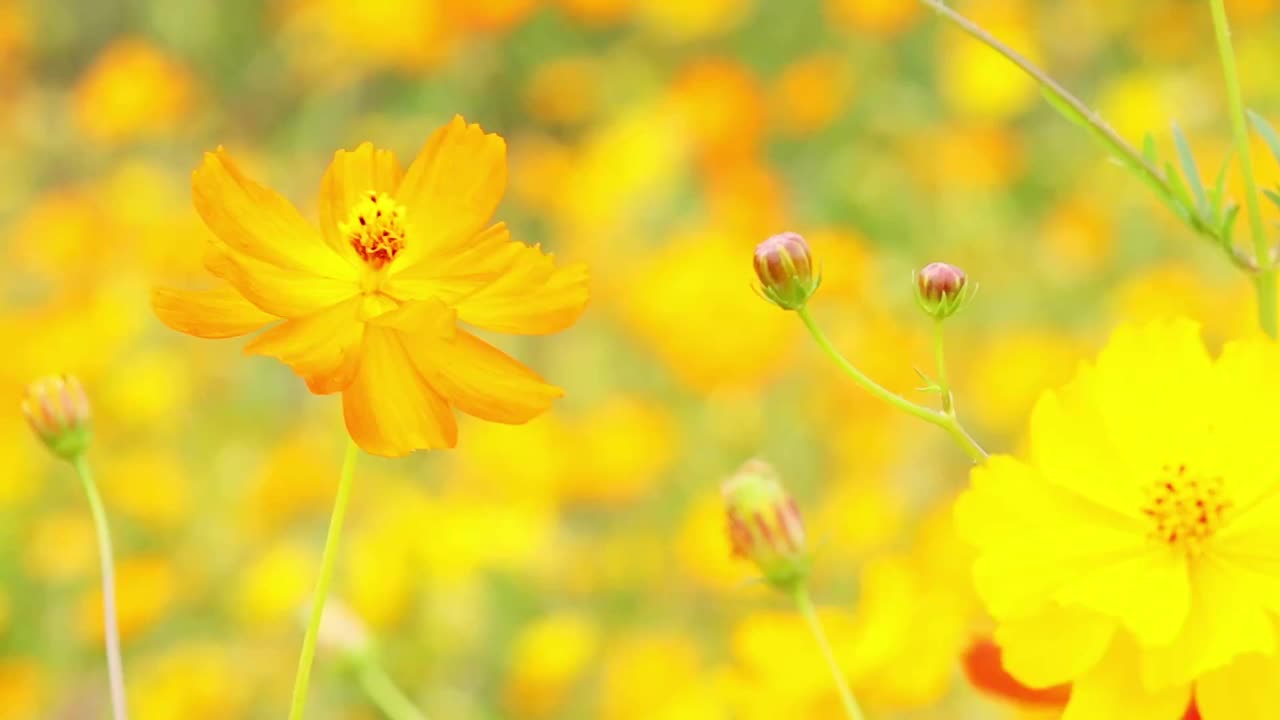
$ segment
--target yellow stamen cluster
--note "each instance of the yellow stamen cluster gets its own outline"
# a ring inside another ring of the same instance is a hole
[[[1176,466],[1168,465],[1162,468],[1162,476],[1147,489],[1147,503],[1141,512],[1154,522],[1150,535],[1154,541],[1166,544],[1190,555],[1198,555],[1205,541],[1221,526],[1223,517],[1232,504],[1223,495],[1223,478],[1200,476],[1190,472],[1184,463]]]
[[[376,271],[392,261],[399,252],[404,249],[406,243],[405,208],[383,193],[367,191],[360,202],[352,207],[348,220],[339,224],[339,228],[360,257]]]

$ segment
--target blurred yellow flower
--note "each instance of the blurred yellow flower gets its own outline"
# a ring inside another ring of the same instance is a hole
[[[524,627],[516,637],[508,662],[510,668],[504,691],[504,703],[513,715],[520,718],[543,718],[556,717],[570,697],[575,685],[593,661],[600,643],[598,630],[589,620],[577,614],[562,613],[541,618]]]
[[[910,28],[922,13],[922,5],[918,2],[902,2],[898,0],[825,0],[824,4],[827,17],[838,27],[856,34],[869,33],[886,37],[893,37]]]
[[[48,510],[36,517],[29,530],[30,535],[25,543],[25,553],[24,564],[27,571],[33,577],[48,581],[61,581],[92,578],[96,572],[97,547],[91,517],[81,509],[71,510]]]
[[[632,0],[638,20],[653,34],[661,38],[677,42],[686,42],[704,39],[727,32],[747,17],[753,9],[755,0]]]
[[[950,108],[965,119],[989,121],[1005,120],[1032,108],[1040,101],[1037,83],[993,50],[959,33],[948,33],[939,48],[940,92]],[[983,27],[1008,45],[1033,61],[1039,61],[1040,47],[1032,30],[1033,22],[1025,4],[1014,0],[982,0],[965,7],[966,14],[980,22]]]
[[[202,642],[184,644],[162,652],[134,665],[128,686],[132,716],[140,720],[214,720],[228,718],[245,717],[247,704],[254,694],[252,671],[254,667],[244,653]]]
[[[774,82],[771,89],[771,103],[775,123],[784,133],[802,136],[820,131],[832,123],[845,109],[851,98],[853,87],[853,79],[849,62],[838,53],[824,52],[799,59],[789,64]]]
[[[45,704],[47,680],[41,666],[36,660],[15,656],[0,658],[0,708],[4,708],[5,718],[12,720],[35,720],[42,717],[47,717]]]
[[[456,14],[464,28],[477,31],[499,31],[508,29],[525,20],[544,0],[487,0],[483,2],[474,2],[470,0],[449,0],[446,4],[450,12]]]
[[[603,25],[617,23],[629,17],[637,0],[555,0],[556,4],[569,16],[585,24],[596,25]]]
[[[490,421],[520,424],[545,411],[562,392],[498,349],[456,325],[459,320],[491,331],[539,335],[562,330],[574,323],[588,301],[585,266],[559,267],[537,248],[512,240],[504,224],[487,225],[506,187],[505,142],[458,117],[430,137],[416,161],[404,172],[393,154],[364,143],[354,151],[338,151],[322,182],[319,233],[281,196],[248,180],[223,149],[207,155],[192,179],[196,207],[214,234],[206,262],[210,271],[228,284],[208,292],[155,289],[152,302],[157,315],[172,328],[204,338],[241,336],[283,319],[248,343],[245,352],[275,357],[290,366],[316,394],[342,392],[345,419],[352,438],[367,452],[389,456],[456,445],[455,409]]]
[[[147,631],[170,612],[178,599],[180,591],[180,581],[170,561],[162,556],[136,556],[118,560],[116,566],[117,596],[117,617],[121,639],[126,643]],[[95,588],[81,596],[78,611],[81,630],[85,637],[94,642],[102,642],[103,634],[102,594],[101,588]]]
[[[174,131],[186,117],[192,105],[193,82],[186,69],[178,61],[145,41],[137,39],[119,39],[106,48],[76,85],[74,100],[74,114],[77,125],[86,136],[97,141],[114,142]]]
[[[635,501],[662,481],[677,449],[678,436],[671,414],[662,406],[641,398],[618,396],[595,408],[575,421],[572,436],[577,447],[577,456],[569,466],[562,498],[575,501],[621,504]]]
[[[740,62],[729,58],[704,58],[688,63],[671,82],[670,101],[692,142],[708,162],[751,155],[756,152],[763,139],[767,117],[766,97],[759,80],[752,71]]]
[[[238,618],[252,628],[263,627],[289,627],[295,624],[315,581],[314,553],[299,542],[280,542],[259,549],[249,565],[243,569],[237,581],[233,603]]]
[[[601,83],[605,80],[598,59],[589,57],[572,57],[547,62],[537,66],[525,89],[525,102],[531,116],[542,123],[558,125],[572,125],[587,121],[599,105]]]
[[[1036,400],[1044,388],[1058,385],[1068,380],[1089,349],[1086,344],[1066,334],[1040,330],[1009,328],[975,340],[970,345],[974,351],[958,384],[957,396],[981,399],[966,405],[966,412],[971,414],[984,426],[992,431],[1013,435],[1025,420]]]
[[[1093,365],[1083,367],[1073,382],[1042,397],[1031,416],[1029,460],[1000,455],[973,471],[973,485],[956,506],[961,533],[979,548],[975,576],[978,592],[999,624],[996,633],[1007,670],[1031,688],[1074,682],[1066,719],[1162,720],[1179,717],[1193,693],[1205,720],[1280,716],[1280,686],[1259,679],[1280,673],[1276,641],[1277,588],[1280,583],[1280,459],[1272,452],[1273,410],[1280,401],[1280,349],[1261,339],[1230,343],[1216,360],[1208,356],[1193,322],[1176,320],[1120,328]]]
[[[601,703],[597,717],[601,720],[717,720],[724,715],[719,708],[710,707],[699,687],[703,673],[703,660],[697,646],[687,637],[659,630],[621,638],[613,642],[604,659],[600,693]]]

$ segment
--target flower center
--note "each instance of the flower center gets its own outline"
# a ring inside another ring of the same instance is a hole
[[[376,271],[392,261],[399,252],[404,249],[406,241],[406,229],[404,219],[405,209],[384,193],[378,193],[371,190],[365,193],[362,200],[352,208],[347,221],[339,223],[339,230],[349,241],[359,256]]]
[[[1205,541],[1221,526],[1223,517],[1232,504],[1223,496],[1224,483],[1221,477],[1205,477],[1194,474],[1184,465],[1162,467],[1162,476],[1147,489],[1147,502],[1142,511],[1152,522],[1151,539],[1193,556],[1199,554]]]

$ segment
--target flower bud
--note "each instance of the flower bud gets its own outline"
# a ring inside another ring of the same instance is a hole
[[[62,375],[42,378],[30,384],[22,403],[23,412],[35,433],[59,457],[70,460],[83,453],[88,446],[91,438],[89,401],[80,382],[75,376]]]
[[[916,300],[925,313],[939,320],[949,317],[957,312],[972,296],[976,289],[976,285],[970,285],[964,272],[955,266],[935,261],[914,274]]]
[[[802,236],[793,232],[785,232],[769,238],[756,247],[753,260],[755,271],[760,283],[759,291],[767,299],[784,310],[797,310],[803,308],[821,284],[821,275],[815,276],[810,249]]]
[[[751,460],[742,466],[735,475],[724,483],[721,490],[726,509],[729,539],[735,556],[755,563],[768,583],[781,590],[791,592],[803,583],[809,571],[809,556],[806,548],[804,527],[797,504],[782,486],[774,469],[762,460]]]
[[[352,610],[339,600],[331,599],[326,605],[322,614],[318,637],[320,646],[344,658],[358,658],[368,654],[372,646],[368,630],[362,621]]]

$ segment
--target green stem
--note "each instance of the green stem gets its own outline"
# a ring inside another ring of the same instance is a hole
[[[866,720],[832,651],[807,589],[802,585],[795,590],[794,600],[800,613],[804,618],[830,670],[846,713],[850,720]]]
[[[1044,93],[1068,112],[1072,119],[1084,125],[1089,132],[1116,154],[1123,164],[1137,173],[1140,179],[1170,204],[1177,203],[1177,193],[1166,176],[1137,149],[1129,143],[1095,111],[1032,62],[969,19],[952,9],[941,0],[919,0],[926,6],[964,32],[1001,55],[1038,83]],[[1222,248],[1231,262],[1246,273],[1255,274],[1266,259],[1256,261],[1238,250],[1221,230],[1210,224],[1179,215],[1180,219],[1193,231],[1209,239]]]
[[[363,690],[373,703],[391,720],[426,720],[426,717],[400,689],[388,675],[371,653],[361,660],[358,679]]]
[[[104,507],[85,454],[83,452],[70,460],[81,481],[88,500],[95,526],[100,557],[104,620],[104,634],[108,668],[110,694],[113,716],[117,720],[125,720],[127,716],[121,647],[117,619],[113,554],[107,517]]]
[[[316,649],[322,617],[334,570],[345,515],[351,492],[355,466],[359,453],[359,448],[353,441],[349,440],[340,477],[327,535],[322,555],[320,572],[314,594],[311,612],[299,659],[294,686],[289,720],[301,720],[305,708],[311,671]]]
[[[795,311],[820,347],[835,363],[859,385],[876,397],[909,414],[947,431],[975,463],[981,464],[988,458],[987,453],[968,433],[953,414],[943,413],[910,401],[885,388],[864,374],[838,351],[818,325],[806,307]]]
[[[947,414],[954,414],[953,399],[947,376],[944,354],[944,320],[939,318],[934,320],[934,339],[935,361],[937,376],[937,383],[939,387],[942,400],[943,412]]]
[[[1259,324],[1271,338],[1277,337],[1277,285],[1275,264],[1272,259],[1263,219],[1250,148],[1244,106],[1226,9],[1223,0],[1211,0],[1213,23],[1227,90],[1228,103],[1236,154],[1240,156],[1242,173],[1245,185],[1245,203],[1249,218],[1256,264],[1260,268],[1255,278],[1255,287],[1259,305]]]

